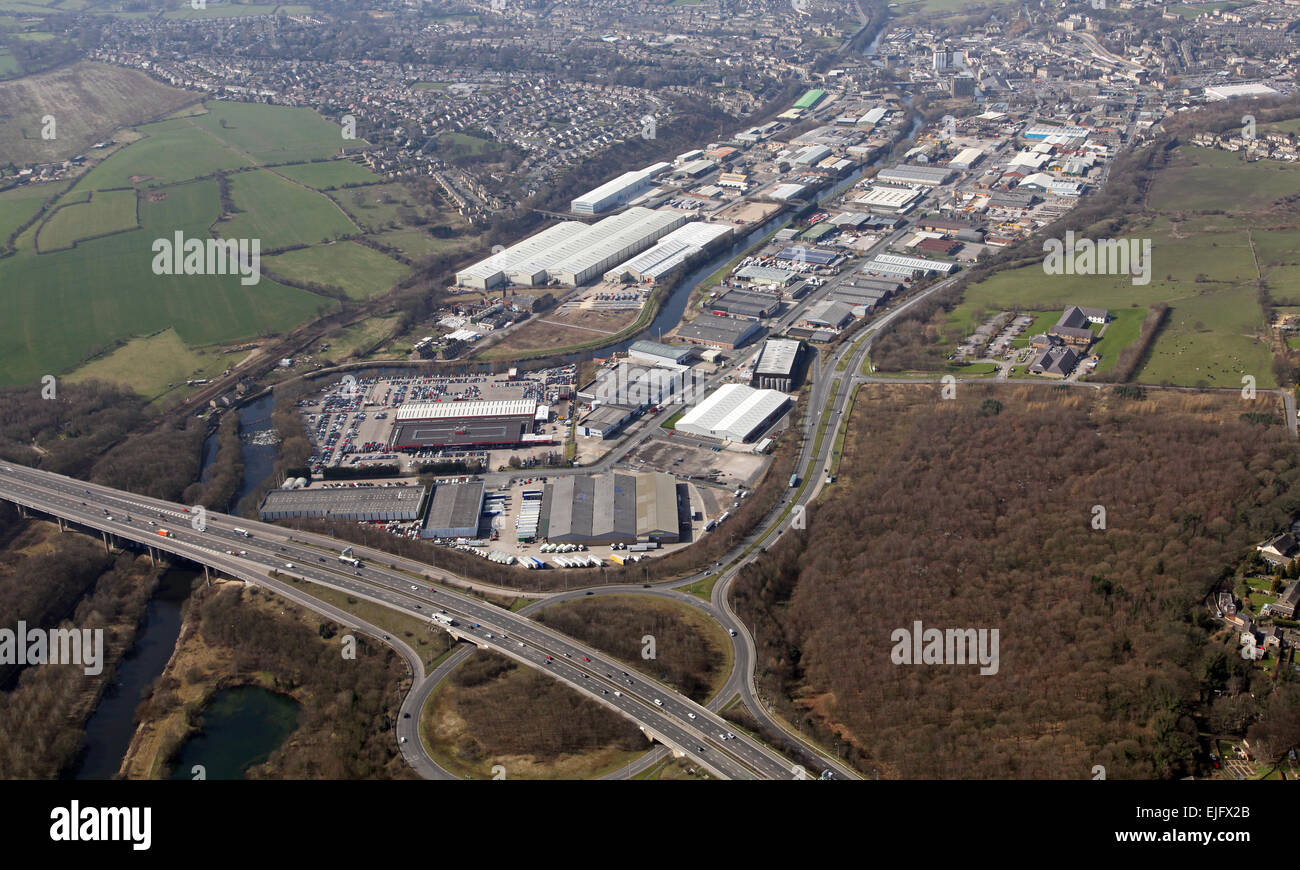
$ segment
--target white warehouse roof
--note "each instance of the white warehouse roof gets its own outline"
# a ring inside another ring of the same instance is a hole
[[[686,433],[735,441],[745,441],[785,406],[789,399],[787,395],[776,390],[752,388],[746,385],[733,383],[722,386],[681,417],[676,424],[676,429]]]
[[[467,417],[520,416],[534,417],[538,406],[537,400],[527,399],[514,400],[486,401],[430,402],[405,404],[397,410],[395,416],[396,420],[425,420]]]

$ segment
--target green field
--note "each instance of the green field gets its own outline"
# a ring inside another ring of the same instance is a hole
[[[370,171],[367,167],[345,160],[333,160],[326,162],[306,163],[275,167],[276,172],[307,186],[319,190],[336,187],[346,184],[368,184],[380,181],[380,177]]]
[[[10,235],[37,213],[46,198],[57,193],[58,185],[49,184],[45,185],[28,185],[0,193],[0,248]]]
[[[1300,166],[1276,161],[1245,162],[1243,157],[1231,152],[1195,147],[1183,147],[1175,161],[1161,172],[1152,187],[1148,202],[1152,208],[1164,212],[1224,209],[1231,211],[1245,211],[1266,206],[1281,198],[1300,193]]]
[[[409,273],[409,268],[376,251],[350,241],[345,241],[298,250],[266,258],[263,264],[276,273],[293,280],[341,287],[350,298],[366,298],[386,291]]]
[[[186,378],[209,378],[217,376],[240,359],[242,355],[226,355],[195,350],[187,347],[175,330],[170,328],[153,335],[135,339],[77,369],[67,380],[73,383],[89,379],[98,379],[126,385],[146,396],[157,396],[167,392],[171,383],[181,393],[193,391],[185,386]]]
[[[416,221],[460,233],[468,228],[457,214],[419,205],[401,183],[375,184],[377,176],[353,162],[334,159],[340,147],[366,144],[342,139],[339,127],[308,110],[253,104],[214,102],[186,107],[176,100],[155,116],[167,118],[124,130],[109,130],[118,147],[60,197],[54,185],[23,187],[0,195],[0,231],[7,236],[37,213],[47,196],[55,199],[38,232],[33,226],[15,240],[15,254],[0,260],[0,284],[7,289],[8,316],[0,327],[0,383],[33,382],[45,373],[102,377],[128,384],[146,396],[174,395],[185,387],[165,387],[231,364],[219,345],[285,332],[339,306],[337,299],[283,285],[265,275],[258,284],[242,285],[239,275],[153,275],[154,241],[181,232],[185,238],[251,238],[260,240],[266,269],[291,281],[340,288],[354,299],[382,294],[408,274],[409,267],[358,243],[330,240],[365,232],[418,258],[437,251],[477,244],[473,238],[435,238]],[[223,215],[218,173],[225,173],[233,212]],[[361,182],[364,187],[336,190],[333,199],[316,188]],[[300,245],[307,248],[272,256],[273,250]],[[366,219],[353,223],[344,204]],[[374,344],[358,333],[358,347]]]
[[[88,201],[64,205],[53,211],[41,224],[36,235],[37,250],[42,253],[70,247],[78,241],[132,229],[138,227],[136,194],[134,190],[96,191]]]
[[[1102,357],[1098,372],[1112,368],[1120,350],[1137,339],[1146,310],[1159,301],[1170,304],[1169,316],[1135,380],[1189,386],[1240,387],[1243,375],[1253,375],[1260,388],[1274,388],[1269,331],[1257,298],[1259,280],[1279,305],[1300,303],[1300,238],[1290,229],[1273,229],[1280,219],[1274,213],[1278,199],[1300,192],[1300,168],[1264,161],[1247,164],[1224,152],[1184,146],[1154,181],[1149,202],[1162,213],[1130,225],[1122,237],[1151,240],[1150,283],[1135,286],[1129,276],[1046,275],[1038,264],[998,273],[969,288],[946,322],[949,335],[968,335],[981,320],[998,310],[1043,311],[1024,338],[1036,333],[1069,304],[1108,308],[1116,317],[1104,338],[1092,350]]]
[[[24,247],[0,263],[0,274],[6,290],[7,315],[0,323],[0,383],[36,382],[42,374],[66,372],[76,367],[91,349],[172,327],[188,346],[205,345],[250,338],[264,331],[286,331],[323,311],[337,308],[337,302],[263,279],[257,285],[242,285],[238,276],[161,276],[152,274],[152,242],[180,230],[188,237],[207,238],[207,227],[216,219],[220,208],[216,180],[204,180],[164,189],[165,199],[140,202],[141,229],[83,242],[72,249],[39,255]]]
[[[11,52],[5,49],[0,49],[0,77],[5,77],[17,74],[20,70],[17,60]]]
[[[331,157],[344,142],[350,145],[365,144],[363,140],[342,140],[340,128],[307,109],[227,102],[209,102],[205,113],[168,119],[138,128],[146,138],[112,155],[82,179],[79,186],[101,189],[139,183],[155,186],[208,175],[216,171]]]
[[[232,219],[217,225],[223,238],[260,238],[263,252],[292,245],[313,244],[354,233],[357,229],[341,210],[322,194],[281,177],[270,170],[237,173],[230,176],[232,200],[239,211]]]
[[[399,184],[392,183],[334,191],[328,195],[360,225],[370,232],[378,232],[397,228],[416,216],[418,211],[414,201],[408,191]]]

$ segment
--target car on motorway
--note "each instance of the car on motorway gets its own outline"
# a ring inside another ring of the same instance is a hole
[[[415,585],[411,585],[410,588],[413,591],[419,591],[417,586]]]
[[[737,637],[737,632],[733,629],[729,629],[729,633],[731,637]]]
[[[653,703],[657,706],[662,707],[663,703],[661,699],[655,698]]]
[[[692,712],[687,712],[688,718],[689,718],[693,720],[697,718],[696,716],[697,715]]]
[[[526,645],[521,641],[517,643],[518,647],[522,648]]]
[[[403,737],[400,738],[400,743],[405,743],[407,742],[407,738],[403,736]]]
[[[421,605],[417,603],[417,604],[414,605],[414,609],[421,609]]]
[[[591,659],[587,656],[585,655],[582,657],[584,662],[586,662],[591,663]]]
[[[293,563],[289,562],[284,564],[287,569],[292,569],[295,567]]]
[[[735,735],[731,732],[727,732],[726,737],[727,740],[735,739]]]
[[[727,740],[726,734],[722,732],[719,732],[719,739],[723,740]]]
[[[615,689],[614,694],[617,697],[622,697],[622,695],[621,691]]]

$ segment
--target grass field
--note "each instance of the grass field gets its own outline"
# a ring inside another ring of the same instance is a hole
[[[90,349],[173,327],[186,345],[205,345],[252,337],[264,331],[285,331],[338,303],[264,278],[257,285],[241,285],[237,276],[153,276],[151,242],[180,230],[188,237],[207,237],[207,227],[220,211],[215,179],[166,188],[163,200],[140,202],[141,229],[83,242],[74,249],[39,255],[27,248],[0,262],[9,315],[0,322],[0,383],[34,382],[43,374],[65,372],[77,366]]]
[[[155,334],[131,340],[119,348],[80,367],[66,379],[70,382],[97,379],[125,385],[145,396],[156,396],[168,390],[168,383],[184,385],[186,378],[211,378],[238,360],[238,356],[200,351],[187,347],[175,330],[169,328]]]
[[[43,221],[36,234],[37,251],[44,253],[69,247],[81,240],[136,228],[138,224],[136,194],[134,190],[97,191],[87,202],[64,205],[55,210]]]
[[[1184,146],[1174,163],[1161,172],[1153,185],[1148,201],[1151,207],[1163,212],[1223,209],[1234,211],[1244,211],[1264,207],[1281,198],[1300,193],[1300,166],[1274,161],[1245,162],[1244,158],[1231,152]]]
[[[37,213],[46,198],[57,193],[58,185],[27,185],[0,194],[0,246],[3,246],[8,237],[28,220]]]
[[[367,220],[355,224],[341,204],[315,188],[374,181],[377,177],[356,163],[333,159],[343,141],[338,126],[305,109],[211,101],[200,106],[155,99],[151,115],[162,118],[130,129],[98,132],[117,141],[117,148],[60,197],[52,184],[0,194],[0,230],[6,237],[38,211],[46,196],[56,197],[39,233],[32,227],[15,240],[15,254],[0,261],[0,285],[10,288],[8,317],[0,327],[0,383],[29,382],[47,374],[95,372],[148,394],[202,370],[197,359],[208,347],[286,331],[338,306],[337,300],[282,285],[266,276],[257,285],[242,285],[237,276],[156,276],[151,271],[155,238],[207,238],[213,228],[226,238],[258,238],[269,269],[291,280],[338,286],[356,299],[386,291],[410,270],[392,258],[353,242],[321,243],[363,231],[416,257],[475,244],[473,237],[440,239],[412,225],[417,218],[464,233],[469,228],[456,214],[421,207],[399,183],[366,184],[355,203],[348,188],[334,193]],[[210,175],[227,171],[234,213],[223,217],[217,180]],[[369,351],[378,336],[357,334],[357,346]],[[275,257],[268,252],[296,244],[310,247]],[[0,124],[0,139],[15,128]]]
[[[193,94],[157,82],[140,72],[102,63],[80,62],[52,71],[0,83],[0,133],[0,153],[9,161],[19,164],[66,159],[81,153],[120,127],[139,123],[161,115],[195,99]],[[43,119],[47,114],[55,117],[55,140],[41,139]]]
[[[20,70],[19,64],[13,54],[9,51],[5,49],[0,49],[0,77],[6,77],[16,75]]]
[[[345,241],[292,251],[264,259],[266,267],[291,279],[341,287],[352,298],[367,298],[387,291],[409,273],[409,268],[379,252],[350,241]]]
[[[1260,279],[1278,304],[1300,302],[1300,245],[1293,230],[1269,228],[1278,220],[1273,210],[1278,199],[1300,191],[1300,169],[1265,160],[1246,165],[1230,154],[1185,146],[1154,181],[1149,203],[1162,212],[1126,230],[1124,238],[1151,239],[1151,281],[1135,286],[1129,276],[1047,276],[1038,264],[998,273],[968,289],[946,324],[951,333],[969,334],[984,317],[999,310],[1043,311],[1024,338],[1050,325],[1066,304],[1106,307],[1118,318],[1092,352],[1102,355],[1099,373],[1114,365],[1118,352],[1137,338],[1145,311],[1158,301],[1170,304],[1170,314],[1136,380],[1140,382],[1195,386],[1240,387],[1243,375],[1253,375],[1261,388],[1274,388],[1268,330],[1256,296]]]
[[[398,228],[417,213],[416,204],[408,191],[399,184],[392,183],[333,191],[328,195],[361,226],[371,233]]]
[[[364,166],[347,160],[331,160],[327,162],[307,163],[276,167],[276,172],[309,187],[320,190],[336,187],[345,184],[367,184],[379,181],[381,178]]]
[[[292,245],[317,243],[353,233],[358,230],[347,217],[322,194],[281,177],[267,169],[233,174],[230,178],[232,199],[238,211],[230,221],[224,221],[217,227],[224,238],[260,238],[263,252]]]

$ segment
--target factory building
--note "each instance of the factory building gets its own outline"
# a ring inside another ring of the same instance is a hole
[[[769,293],[731,289],[710,303],[708,307],[713,314],[754,321],[772,317],[780,307],[780,297]]]
[[[423,538],[440,538],[477,537],[485,496],[485,485],[480,481],[461,484],[446,484],[436,486],[420,535]]]
[[[878,181],[905,184],[916,184],[933,187],[945,184],[954,174],[952,169],[945,167],[928,167],[905,165],[899,165],[894,167],[881,170],[876,177]]]
[[[259,510],[259,520],[266,521],[300,517],[362,521],[412,521],[419,518],[426,491],[425,486],[370,486],[366,487],[276,490],[268,492]]]
[[[674,427],[678,431],[703,437],[740,442],[748,441],[761,434],[784,413],[789,402],[789,396],[771,389],[755,389],[747,385],[731,383],[723,385],[680,418]]]
[[[674,543],[681,539],[681,519],[684,514],[681,505],[688,504],[685,485],[679,485],[671,475],[657,472],[632,474],[615,472],[597,475],[578,475],[557,477],[547,484],[543,495],[538,534],[551,543],[573,543],[596,544],[647,542]]]
[[[690,370],[689,366],[666,364],[648,366],[623,358],[615,367],[602,369],[593,381],[580,388],[577,395],[580,401],[625,405],[636,409],[682,401],[687,390]]]
[[[654,364],[682,365],[687,364],[696,354],[694,348],[667,344],[646,340],[638,340],[631,345],[628,352],[630,358]]]
[[[755,365],[751,385],[756,388],[788,392],[793,389],[795,372],[799,357],[801,345],[798,341],[786,339],[768,339],[764,344],[759,358]]]
[[[735,349],[744,345],[758,336],[762,329],[756,322],[724,317],[706,313],[679,327],[677,331],[677,337],[686,342],[724,349]]]
[[[639,170],[627,172],[572,200],[571,211],[576,214],[595,215],[630,202],[649,190],[654,186],[654,177],[670,168],[670,164],[661,162]]]
[[[550,439],[532,434],[538,403],[531,400],[410,403],[397,410],[387,446],[393,450],[415,450],[444,446],[506,446],[544,443]]]

